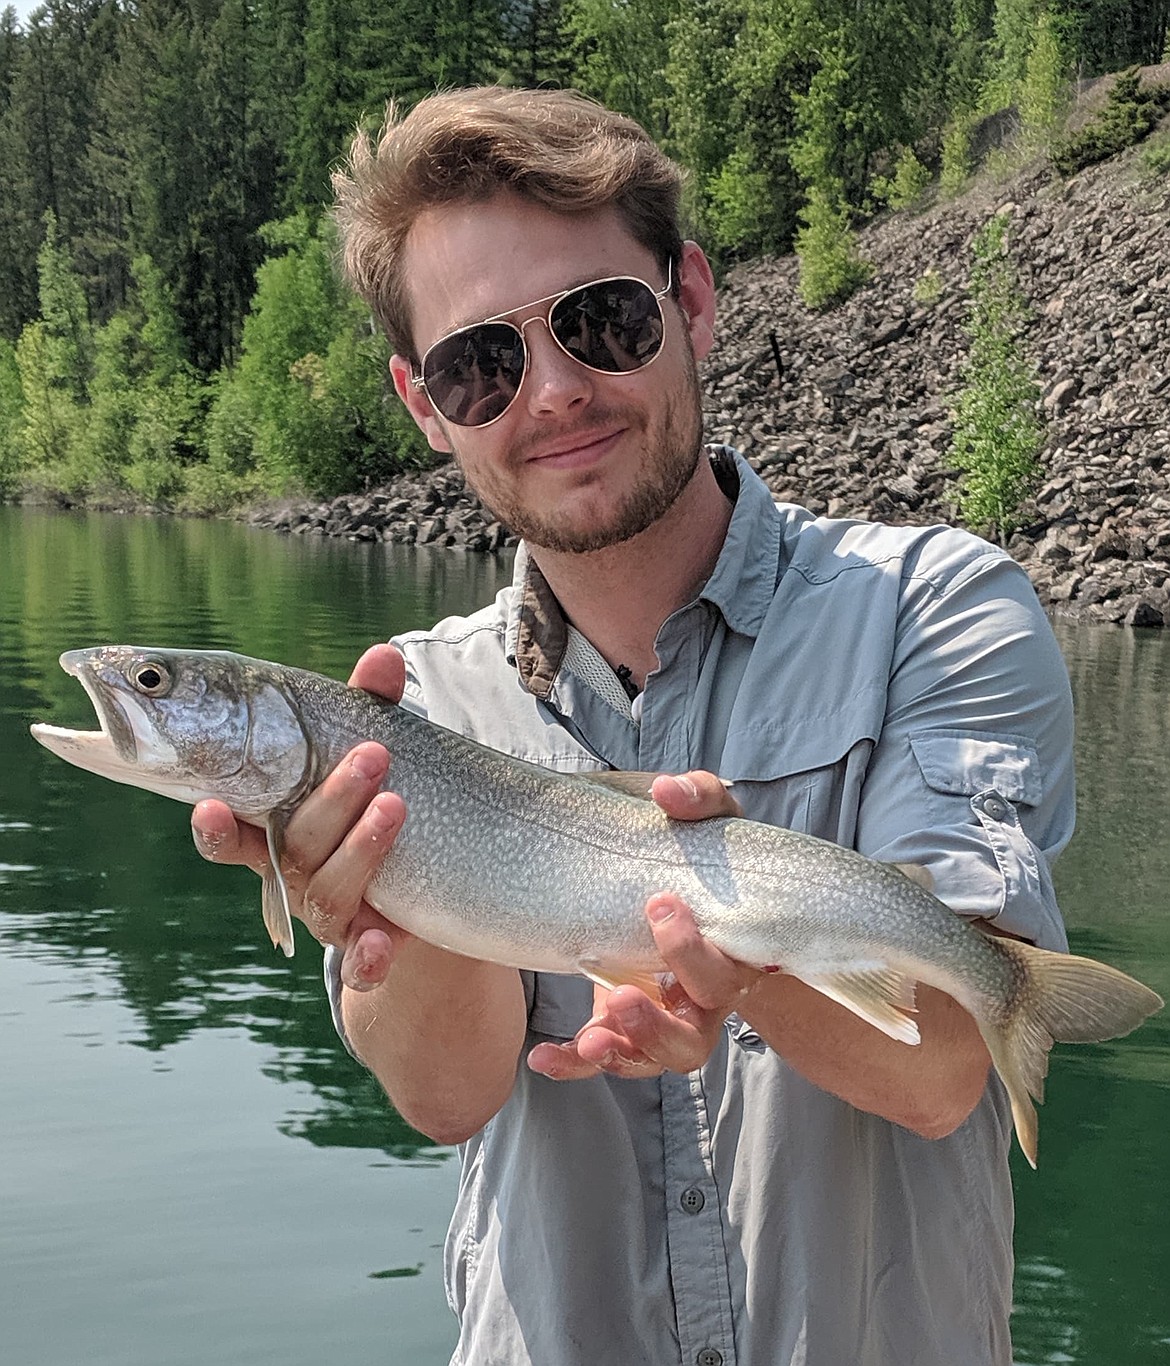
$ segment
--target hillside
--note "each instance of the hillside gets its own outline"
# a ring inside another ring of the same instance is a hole
[[[994,212],[1011,217],[1010,246],[1032,314],[1023,342],[1044,396],[1043,480],[1009,549],[1026,565],[1045,604],[1057,611],[1136,625],[1170,625],[1170,273],[1170,177],[1142,178],[1134,151],[1061,182],[1047,167],[1033,167],[1000,184],[981,184],[968,195],[920,214],[895,214],[862,232],[858,250],[873,266],[873,278],[844,305],[825,315],[810,314],[796,295],[796,258],[762,259],[734,268],[720,286],[717,343],[703,375],[708,434],[740,447],[777,495],[831,515],[920,523],[955,520],[948,463],[952,404],[966,352],[965,322],[972,237]],[[287,510],[263,520],[286,530],[492,549],[506,542],[506,530],[488,525],[449,466],[365,496]]]

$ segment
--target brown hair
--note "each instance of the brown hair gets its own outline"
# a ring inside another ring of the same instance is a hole
[[[362,131],[355,138],[344,167],[333,175],[334,215],[341,234],[343,270],[350,284],[368,304],[397,352],[415,360],[410,313],[403,275],[402,250],[415,219],[426,209],[452,202],[482,200],[506,188],[565,214],[615,206],[634,239],[654,252],[661,264],[680,259],[682,243],[678,220],[682,173],[637,123],[571,91],[482,87],[438,93],[421,101],[403,118],[392,102],[376,146]]]

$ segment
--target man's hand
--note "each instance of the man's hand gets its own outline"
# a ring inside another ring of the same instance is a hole
[[[397,951],[410,937],[364,902],[364,890],[405,822],[406,809],[398,795],[380,790],[391,760],[384,746],[368,741],[354,748],[294,813],[287,827],[282,867],[294,912],[321,943],[344,947],[341,979],[355,990],[368,990],[383,981]],[[243,864],[262,874],[269,861],[264,831],[237,821],[227,805],[210,799],[197,805],[191,818],[196,846],[204,857],[219,863]],[[348,683],[396,701],[400,700],[405,682],[404,657],[390,645],[375,645],[365,652],[352,672]]]
[[[662,992],[666,1009],[637,987],[624,984],[611,992],[596,988],[594,1014],[570,1044],[537,1044],[527,1059],[530,1068],[555,1080],[574,1080],[604,1073],[642,1079],[668,1070],[685,1073],[701,1066],[711,1054],[726,1016],[736,1010],[764,974],[725,956],[700,936],[689,908],[675,895],[653,896],[644,908],[660,953],[673,976]],[[652,796],[668,816],[681,821],[740,815],[740,808],[713,773],[694,772],[677,777],[661,776],[653,783]]]

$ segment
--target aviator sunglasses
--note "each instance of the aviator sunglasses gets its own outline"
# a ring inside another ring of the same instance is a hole
[[[668,261],[667,283],[660,291],[638,278],[622,276],[598,280],[546,297],[447,334],[430,346],[422,358],[421,375],[410,377],[412,386],[425,392],[436,411],[452,424],[468,427],[487,426],[501,418],[517,396],[530,362],[523,330],[533,321],[543,321],[560,349],[587,368],[605,374],[631,373],[650,364],[661,352],[664,336],[664,320],[660,302],[671,290],[672,270]],[[547,312],[516,325],[508,317],[548,303]]]

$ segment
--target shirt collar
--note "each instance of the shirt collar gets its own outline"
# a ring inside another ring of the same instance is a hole
[[[707,448],[721,487],[734,501],[733,512],[715,568],[698,596],[721,612],[733,632],[755,637],[773,599],[779,576],[783,520],[768,489],[743,458],[729,446],[716,445]],[[565,654],[568,639],[567,624],[555,596],[523,542],[517,549],[506,635],[506,657],[517,669],[526,690],[547,701]]]

